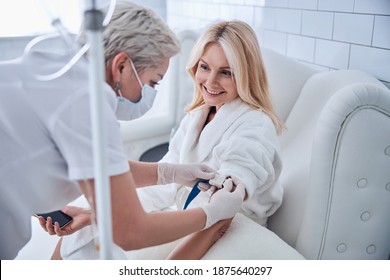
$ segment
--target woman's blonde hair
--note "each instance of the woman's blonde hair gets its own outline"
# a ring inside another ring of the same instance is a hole
[[[237,88],[239,97],[247,104],[254,109],[260,109],[266,113],[272,120],[279,134],[285,128],[283,123],[276,115],[270,100],[267,77],[260,50],[256,34],[248,24],[242,21],[224,21],[213,25],[203,33],[197,41],[192,50],[186,70],[195,82],[195,77],[199,61],[207,45],[213,43],[218,44],[223,50],[225,54],[232,72],[232,77]],[[187,110],[190,111],[204,104],[203,97],[201,93],[201,89],[196,84],[194,98]]]
[[[103,39],[105,60],[108,64],[112,58],[121,51],[126,51],[131,58],[136,68],[140,73],[147,68],[159,66],[165,58],[170,58],[177,54],[180,50],[180,43],[175,34],[159,16],[158,16],[150,9],[140,6],[128,1],[118,1],[116,5],[110,21],[103,31]],[[78,40],[80,44],[85,44],[85,33],[81,32]],[[103,13],[107,13],[108,5],[102,8]]]

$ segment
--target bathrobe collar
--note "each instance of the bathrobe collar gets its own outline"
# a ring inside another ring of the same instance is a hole
[[[252,109],[239,98],[237,98],[224,104],[217,112],[211,122],[210,122],[203,128],[210,110],[210,106],[206,105],[201,106],[200,108],[191,112],[191,117],[194,121],[191,121],[186,134],[183,140],[183,150],[181,154],[181,162],[201,162],[211,155],[212,150],[216,145],[229,127],[246,112]]]

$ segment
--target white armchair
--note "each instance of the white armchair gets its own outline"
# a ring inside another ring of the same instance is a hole
[[[287,131],[281,135],[282,155],[284,164],[281,179],[285,190],[283,203],[280,209],[269,219],[269,228],[308,259],[389,259],[390,249],[390,90],[373,77],[360,71],[344,70],[325,72],[317,72],[293,60],[268,50],[262,50],[269,78],[271,92],[276,109],[286,123]]]

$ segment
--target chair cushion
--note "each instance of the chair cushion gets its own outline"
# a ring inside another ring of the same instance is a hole
[[[266,70],[269,83],[269,88],[272,102],[277,115],[285,122],[297,99],[301,92],[302,88],[310,76],[318,72],[312,68],[308,67],[303,64],[269,49],[263,48],[261,51]]]

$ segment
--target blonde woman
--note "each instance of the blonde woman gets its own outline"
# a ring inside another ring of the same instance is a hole
[[[212,26],[200,36],[192,50],[187,69],[195,84],[194,98],[188,109],[188,113],[182,121],[178,130],[170,143],[168,152],[161,162],[188,163],[206,163],[224,177],[232,177],[237,182],[242,182],[246,191],[246,198],[240,212],[262,226],[266,226],[268,217],[272,215],[281,204],[283,191],[278,179],[282,167],[279,152],[279,145],[277,134],[281,132],[284,126],[273,110],[269,95],[267,79],[256,35],[249,25],[241,21],[223,21]],[[192,234],[183,239],[169,255],[168,259],[200,259],[207,251],[226,231],[232,219],[230,219],[218,223],[207,229]],[[170,189],[165,187],[156,189],[148,188],[142,189],[139,193],[145,205],[153,205],[152,210],[162,209],[177,202],[178,208],[182,207],[183,201],[187,198],[188,192],[186,187],[173,183]],[[207,190],[194,199],[189,208],[198,206],[209,201],[211,193]]]

